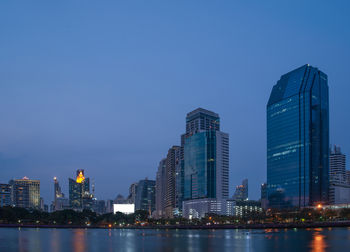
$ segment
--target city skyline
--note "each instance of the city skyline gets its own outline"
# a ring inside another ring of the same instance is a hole
[[[4,23],[12,22],[11,30],[4,26],[1,30],[2,39],[0,48],[6,48],[0,61],[2,81],[0,107],[3,116],[0,128],[0,163],[2,171],[1,183],[26,176],[41,181],[42,194],[46,202],[50,203],[53,197],[52,178],[57,175],[63,192],[68,195],[68,178],[76,169],[84,169],[95,182],[97,199],[112,199],[120,193],[126,196],[129,185],[145,177],[154,179],[158,164],[171,145],[180,145],[179,136],[184,131],[183,122],[185,113],[199,107],[219,113],[223,123],[223,131],[230,133],[230,176],[229,195],[233,193],[235,187],[245,178],[249,178],[250,198],[258,199],[260,195],[260,184],[266,181],[266,129],[265,106],[272,87],[282,74],[308,63],[327,73],[329,78],[330,108],[330,143],[340,145],[345,154],[350,153],[349,136],[350,119],[345,114],[349,104],[346,94],[350,92],[347,77],[350,37],[349,31],[340,29],[349,19],[343,7],[337,4],[331,5],[303,3],[305,10],[293,5],[276,4],[270,11],[270,5],[242,6],[226,2],[221,5],[204,4],[200,6],[193,4],[172,6],[171,10],[161,3],[157,6],[142,6],[144,10],[132,9],[127,15],[122,13],[132,7],[127,4],[117,6],[121,8],[116,16],[102,5],[100,12],[91,5],[87,5],[87,16],[72,15],[81,7],[74,5],[54,10],[43,4],[39,9],[28,5],[28,10],[18,8],[12,3],[2,3],[0,20]],[[338,12],[336,19],[328,17],[328,12]],[[183,21],[173,20],[178,14],[183,15]],[[191,11],[199,7],[194,18]],[[314,9],[311,19],[308,8]],[[142,42],[135,40],[142,33]],[[61,13],[65,14],[66,20],[59,18]],[[117,26],[124,21],[126,28]],[[11,12],[4,9],[17,10]]]

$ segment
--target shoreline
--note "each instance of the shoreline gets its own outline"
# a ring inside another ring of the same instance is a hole
[[[328,222],[306,223],[276,223],[254,224],[237,224],[239,225],[231,224],[203,225],[179,225],[145,226],[117,226],[113,227],[103,226],[91,226],[69,225],[51,225],[29,224],[0,224],[0,228],[48,228],[71,229],[160,229],[164,230],[169,229],[188,229],[192,230],[196,229],[200,230],[211,229],[286,229],[299,228],[303,229],[312,228],[342,227],[350,227],[350,221],[341,221],[339,222]]]

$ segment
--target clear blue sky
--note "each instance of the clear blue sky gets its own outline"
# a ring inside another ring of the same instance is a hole
[[[251,198],[260,198],[260,184],[266,180],[266,129],[265,108],[272,87],[282,74],[308,63],[328,74],[330,93],[330,142],[339,144],[344,152],[350,155],[350,98],[349,66],[350,62],[350,5],[348,1],[163,1],[78,1],[74,0],[46,1],[0,1],[0,182],[25,176],[41,180],[41,191],[47,204],[53,199],[52,177],[57,176],[62,185],[64,192],[68,193],[68,177],[73,177],[77,168],[85,169],[86,175],[95,181],[97,197],[101,199],[113,198],[119,193],[126,195],[130,184],[145,177],[154,178],[159,161],[165,156],[170,145],[180,145],[180,136],[185,130],[185,114],[199,106],[220,113],[222,130],[230,134],[230,196],[235,185],[248,177]]]

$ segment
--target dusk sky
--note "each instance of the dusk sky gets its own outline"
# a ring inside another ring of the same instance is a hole
[[[97,199],[113,199],[120,193],[126,196],[130,184],[144,178],[155,179],[158,164],[171,146],[180,144],[180,135],[185,132],[185,118],[187,113],[199,107],[214,111],[221,116],[221,130],[230,134],[230,197],[234,191],[234,187],[245,178],[249,178],[249,196],[253,199],[260,198],[260,184],[266,181],[266,105],[272,88],[282,74],[308,63],[328,74],[330,97],[330,143],[340,145],[344,153],[350,155],[350,80],[350,3],[346,1],[195,1],[78,1],[74,0],[46,1],[0,1],[0,183],[7,183],[9,179],[26,177],[41,180],[41,193],[48,205],[53,199],[53,177],[57,176],[64,192],[68,197],[68,178],[74,176],[77,169],[85,169],[85,174],[95,183]]]

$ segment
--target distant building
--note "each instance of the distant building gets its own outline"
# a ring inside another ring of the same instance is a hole
[[[264,182],[261,186],[261,197],[260,202],[261,200],[261,205],[262,209],[266,210],[268,207],[268,203],[267,188],[267,184],[265,183]]]
[[[127,203],[127,199],[125,199],[123,195],[119,194],[118,194],[116,198],[114,200],[114,204],[123,204]]]
[[[350,185],[348,182],[346,167],[346,156],[341,151],[340,147],[334,145],[334,148],[331,148],[330,153],[330,164],[329,177],[330,181],[329,192],[329,204],[345,204],[350,203]]]
[[[227,199],[223,200],[219,200],[215,198],[204,198],[202,199],[198,199],[188,200],[184,201],[183,209],[184,217],[188,219],[199,219],[204,217],[208,214],[211,213],[221,215],[226,215],[227,209],[226,210]]]
[[[246,217],[252,216],[253,214],[257,214],[262,212],[263,210],[259,201],[248,200],[244,201],[238,200],[240,201],[232,200],[228,200],[227,203],[227,215],[231,216]]]
[[[343,183],[344,184],[339,184],[331,182],[329,190],[329,195],[330,201],[329,203],[334,205],[335,204],[349,204],[350,202],[350,185]]]
[[[113,203],[114,205],[113,200],[107,200],[106,203],[106,213],[113,213]]]
[[[17,207],[20,207],[30,209],[40,209],[40,181],[38,180],[32,180],[25,177],[22,179],[11,180],[9,183],[11,185],[12,189],[12,193],[13,205]]]
[[[53,211],[57,211],[65,209],[69,207],[68,199],[65,198],[63,192],[62,194],[61,188],[57,179],[57,177],[54,177],[54,196],[53,207]]]
[[[226,214],[226,199],[228,199],[229,189],[229,135],[220,131],[220,119],[218,114],[201,108],[199,108],[187,114],[186,121],[186,133],[183,137],[184,145],[184,176],[183,207],[183,217],[188,218],[195,216],[204,217],[206,213]]]
[[[134,204],[135,202],[136,195],[137,183],[132,183],[129,188],[129,192],[128,201],[129,204]]]
[[[97,213],[98,214],[105,214],[106,212],[106,204],[104,200],[99,200],[93,199],[93,202],[92,207],[93,211]]]
[[[153,180],[148,180],[147,178],[144,180],[140,180],[138,183],[136,192],[135,205],[135,210],[145,210],[149,212],[149,215],[152,215],[152,213],[155,209],[155,181]]]
[[[273,88],[267,106],[267,179],[269,207],[274,208],[287,208],[312,206],[320,203],[327,204],[329,199],[328,195],[329,183],[329,120],[328,87],[327,75],[310,65],[305,65],[282,76]]]
[[[64,197],[62,198],[57,198],[52,207],[53,208],[52,211],[58,211],[66,209],[70,209],[69,199]]]
[[[166,184],[165,193],[165,217],[168,218],[173,218],[174,216],[174,211],[176,207],[176,194],[175,196],[176,190],[176,168],[179,162],[180,154],[180,147],[178,146],[174,146],[169,149],[166,160],[166,169],[165,173],[166,177],[165,186]]]
[[[85,178],[84,171],[84,170],[80,169],[82,170],[77,170],[77,174],[76,179],[73,179],[69,178],[69,203],[71,208],[78,210],[87,209],[91,209],[92,207],[92,196],[90,193],[90,187],[89,178]]]
[[[244,179],[241,185],[236,186],[236,189],[234,194],[233,199],[237,201],[241,201],[248,200],[248,179]]]
[[[161,218],[165,217],[165,203],[166,197],[165,199],[166,189],[166,169],[167,159],[165,158],[160,161],[158,168],[156,176],[156,186],[155,191],[156,189],[155,198],[155,207],[156,211],[154,215],[155,218]]]
[[[347,184],[346,169],[346,158],[345,154],[342,153],[340,147],[335,145],[334,144],[334,148],[330,150],[330,162],[329,177],[330,183],[343,184]]]
[[[12,203],[11,198],[11,194],[12,188],[10,184],[0,184],[0,207],[9,206],[11,206]]]

